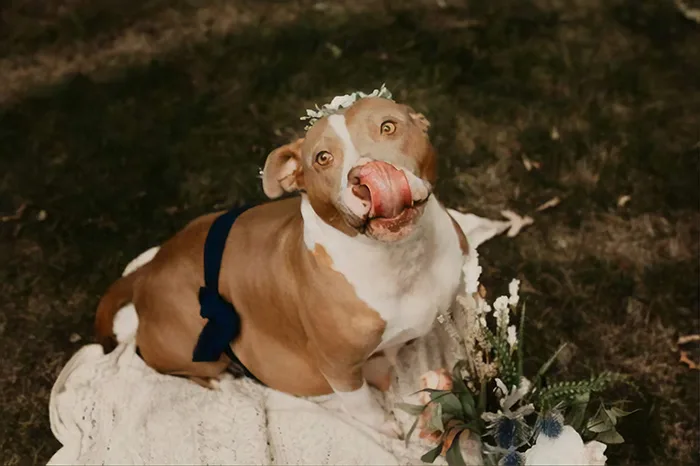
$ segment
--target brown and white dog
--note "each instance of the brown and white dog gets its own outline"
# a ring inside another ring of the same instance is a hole
[[[383,98],[363,98],[345,110],[317,121],[303,138],[274,150],[268,157],[263,172],[263,187],[267,197],[276,198],[287,192],[301,192],[300,196],[259,205],[243,213],[232,227],[225,248],[219,284],[220,295],[233,304],[241,317],[242,331],[231,347],[244,365],[267,386],[298,396],[338,393],[347,412],[360,421],[389,434],[397,433],[371,394],[367,383],[387,389],[390,366],[377,360],[393,361],[401,345],[428,332],[438,312],[451,306],[460,285],[463,256],[467,249],[464,234],[431,192],[435,179],[435,153],[427,135],[428,121],[408,107]],[[96,320],[97,337],[107,349],[113,343],[113,317],[121,306],[133,301],[139,317],[136,343],[146,363],[162,373],[185,376],[208,387],[226,370],[229,360],[225,355],[217,362],[192,362],[193,348],[206,321],[199,315],[198,289],[203,285],[203,244],[216,213],[197,218],[163,245],[152,261],[114,283],[99,304]]]

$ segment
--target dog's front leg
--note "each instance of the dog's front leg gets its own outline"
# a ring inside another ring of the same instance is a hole
[[[344,377],[334,377],[324,374],[334,392],[340,399],[344,411],[350,416],[380,432],[391,437],[398,438],[402,435],[401,429],[395,421],[388,420],[385,412],[377,400],[373,395],[367,382],[362,376],[362,370],[355,370],[352,375]]]

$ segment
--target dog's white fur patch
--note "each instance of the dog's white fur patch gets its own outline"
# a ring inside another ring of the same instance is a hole
[[[410,237],[395,243],[384,243],[361,235],[350,237],[324,222],[314,211],[307,197],[303,195],[301,208],[304,221],[304,240],[307,247],[312,250],[317,244],[322,245],[332,260],[332,267],[344,276],[354,288],[358,297],[378,313],[386,322],[386,328],[380,345],[375,351],[395,346],[424,335],[429,331],[439,311],[448,309],[452,303],[461,281],[461,271],[464,261],[457,234],[449,215],[433,196],[427,202],[424,212]]]
[[[348,175],[351,169],[358,163],[360,156],[351,138],[348,128],[347,128],[345,116],[340,114],[334,114],[329,117],[328,122],[331,127],[343,144],[343,165],[341,175],[341,193],[348,185]]]

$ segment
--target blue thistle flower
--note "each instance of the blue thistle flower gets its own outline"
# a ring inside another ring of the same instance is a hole
[[[498,461],[498,466],[525,466],[525,458],[523,454],[513,449],[511,449],[505,453],[503,457]]]
[[[547,437],[554,439],[559,437],[563,431],[564,421],[563,415],[558,410],[553,410],[548,412],[539,419],[539,432]]]
[[[494,437],[498,446],[504,448],[509,448],[515,445],[518,428],[517,421],[504,416],[497,421],[494,427]]]

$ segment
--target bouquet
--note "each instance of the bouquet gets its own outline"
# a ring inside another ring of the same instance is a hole
[[[465,350],[467,357],[458,361],[451,370],[441,369],[428,372],[421,377],[420,404],[400,403],[397,407],[417,417],[406,438],[407,443],[415,429],[419,429],[420,437],[436,445],[420,459],[431,464],[442,454],[449,466],[465,465],[465,457],[471,464],[516,465],[552,465],[556,464],[603,465],[606,461],[605,452],[607,445],[621,443],[623,439],[616,429],[618,421],[630,413],[621,409],[621,402],[611,403],[601,397],[602,392],[611,385],[626,380],[622,374],[606,372],[578,381],[553,380],[546,375],[565,344],[534,373],[526,374],[523,367],[524,354],[525,306],[519,306],[519,280],[513,280],[509,286],[509,296],[498,297],[491,307],[485,300],[485,289],[479,284],[476,292],[458,297],[458,304],[465,310],[466,322],[461,332],[450,314],[441,315],[438,319]]]

